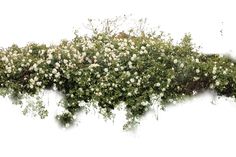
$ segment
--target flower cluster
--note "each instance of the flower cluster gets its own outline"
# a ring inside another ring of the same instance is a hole
[[[41,91],[47,89],[59,90],[64,96],[64,100],[63,107],[66,109],[64,114],[57,116],[60,122],[67,126],[72,123],[77,112],[86,107],[80,103],[85,102],[98,105],[97,106],[105,117],[109,117],[113,114],[112,111],[124,102],[127,113],[127,124],[123,126],[127,128],[137,123],[140,117],[148,111],[153,104],[152,97],[157,97],[160,104],[163,108],[170,103],[175,103],[181,100],[187,96],[193,95],[207,89],[216,91],[218,95],[223,95],[232,97],[236,97],[236,70],[235,61],[226,56],[214,55],[206,55],[199,52],[194,47],[191,41],[191,36],[187,34],[183,38],[179,44],[173,44],[171,38],[165,38],[161,35],[150,34],[132,35],[124,32],[115,34],[101,32],[96,33],[89,37],[76,35],[71,41],[64,40],[58,45],[47,46],[43,44],[39,44],[31,43],[24,47],[20,47],[13,45],[9,48],[0,50],[0,88],[6,90],[7,93],[21,98],[21,95],[35,95]]]

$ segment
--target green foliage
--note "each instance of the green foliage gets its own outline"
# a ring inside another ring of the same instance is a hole
[[[162,109],[170,103],[175,103],[185,98],[196,94],[205,90],[213,90],[219,95],[234,97],[236,96],[236,70],[235,61],[226,56],[215,55],[206,55],[201,53],[196,49],[191,40],[191,35],[188,34],[184,36],[180,43],[174,44],[170,37],[165,37],[163,33],[159,34],[155,32],[147,33],[143,30],[139,32],[131,30],[126,33],[124,31],[116,32],[111,30],[110,24],[99,31],[92,26],[94,35],[88,36],[81,36],[77,34],[71,41],[64,40],[58,45],[47,46],[42,44],[31,43],[24,47],[20,47],[13,45],[9,48],[0,50],[0,94],[4,96],[10,94],[17,104],[21,104],[21,100],[25,95],[34,96],[46,89],[52,89],[57,90],[64,94],[64,102],[62,105],[66,111],[56,117],[62,125],[66,126],[73,123],[75,114],[87,107],[81,106],[81,102],[97,102],[97,107],[104,116],[109,118],[112,117],[114,109],[119,107],[122,102],[125,103],[127,114],[127,122],[124,126],[124,129],[128,129],[138,124],[140,117],[146,113],[153,104],[152,99],[157,97]],[[48,112],[40,99],[35,103],[30,102],[23,112],[37,112],[42,119],[47,116]]]

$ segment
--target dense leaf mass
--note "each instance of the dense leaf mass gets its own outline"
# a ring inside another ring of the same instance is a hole
[[[53,89],[59,91],[65,96],[62,105],[66,111],[57,117],[63,125],[72,124],[76,113],[86,108],[86,104],[91,104],[98,108],[101,114],[109,118],[114,114],[111,112],[122,104],[126,106],[127,122],[123,127],[128,128],[136,124],[141,116],[147,112],[153,104],[154,100],[158,101],[163,109],[167,104],[174,103],[188,97],[205,90],[213,90],[219,95],[230,97],[236,97],[236,70],[235,61],[226,56],[221,56],[217,54],[212,55],[208,55],[201,53],[195,48],[191,41],[191,36],[188,34],[184,36],[180,43],[174,44],[172,39],[164,37],[160,34],[142,33],[138,35],[134,35],[122,32],[113,34],[104,32],[96,33],[91,36],[82,36],[76,35],[71,41],[63,40],[60,44],[47,46],[42,44],[31,43],[24,47],[13,45],[8,48],[0,50],[0,95],[11,95],[18,104],[25,95],[32,96],[36,95],[41,91],[47,89]],[[34,107],[44,118],[47,114],[46,109],[41,102],[39,107]]]

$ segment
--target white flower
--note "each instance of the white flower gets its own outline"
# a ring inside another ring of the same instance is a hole
[[[102,36],[98,36],[98,39],[101,40],[102,40]]]
[[[161,85],[161,84],[159,82],[154,85],[158,87]]]
[[[198,92],[194,90],[192,93],[194,94],[192,95],[196,95],[197,93]]]
[[[167,80],[169,84],[171,81],[171,79],[169,78]]]
[[[12,71],[12,69],[9,65],[7,68],[6,66],[7,73],[11,73]]]
[[[220,85],[220,81],[217,80],[215,83],[217,87],[218,86]]]
[[[131,60],[130,62],[129,60],[128,65],[131,66],[132,64]]]
[[[67,61],[69,60],[65,59],[63,60],[64,64],[67,64],[69,62]]]
[[[33,71],[38,71],[37,64],[35,62],[34,65],[31,67],[35,70]]]
[[[210,84],[210,88],[213,89],[214,87],[214,85],[212,84]]]
[[[144,52],[143,51],[139,51],[139,54],[143,54]]]
[[[56,74],[57,73],[57,69],[54,68],[52,71],[53,74]]]
[[[140,86],[141,84],[140,80],[137,82],[137,86]]]
[[[126,95],[131,96],[132,94],[130,92]]]
[[[194,77],[194,79],[195,81],[200,79],[200,77]]]
[[[145,50],[146,49],[143,45],[141,48],[141,50]]]
[[[146,101],[145,102],[141,102],[141,105],[146,106],[148,106],[149,103]]]
[[[131,83],[134,83],[135,81],[132,77],[130,80]]]
[[[31,78],[30,80],[29,80],[31,84],[34,84],[35,82],[35,80]]]
[[[38,82],[38,77],[36,75],[34,78],[35,83],[37,80]]]
[[[98,64],[91,64],[89,67],[89,68],[98,67],[100,65]]]
[[[104,71],[107,72],[108,72],[108,68],[104,68]]]
[[[132,55],[131,59],[133,62],[137,57],[136,53],[135,55],[134,53],[133,56]]]
[[[7,63],[9,61],[7,57],[5,55],[4,58],[3,56],[1,60],[6,62]]]
[[[60,77],[60,73],[58,71],[55,75],[56,78],[59,78]]]
[[[41,86],[42,84],[42,82],[37,82],[36,84],[37,86]]]
[[[53,88],[53,90],[56,91],[57,89],[56,85],[54,83]]]
[[[60,66],[61,65],[57,62],[58,63],[55,63],[56,68],[59,68]]]
[[[199,73],[201,71],[198,69],[196,69],[196,73]]]
[[[116,68],[113,70],[117,71],[120,69]]]
[[[198,58],[195,60],[197,64],[198,62],[199,64],[199,59]]]
[[[174,60],[175,65],[178,61],[177,59],[174,59]]]
[[[212,72],[214,74],[216,74],[217,67],[215,66],[214,65]]]
[[[160,93],[159,96],[162,97],[164,96],[164,93]]]
[[[47,60],[46,63],[49,64],[51,63],[51,60]]]
[[[183,68],[184,66],[183,62],[182,64],[181,62],[180,67]]]
[[[111,50],[111,49],[106,47],[104,51],[106,52],[110,52]]]
[[[37,63],[38,65],[42,63],[43,63],[43,59],[41,59],[37,61]]]
[[[130,76],[131,75],[129,71],[127,71],[126,74],[128,76]]]

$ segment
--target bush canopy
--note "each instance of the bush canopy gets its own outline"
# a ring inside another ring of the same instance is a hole
[[[8,95],[12,97],[15,103],[22,104],[22,99],[26,97],[32,97],[44,90],[51,89],[59,91],[63,94],[63,100],[60,104],[64,109],[63,113],[56,117],[63,125],[73,124],[75,117],[79,111],[83,111],[89,105],[98,108],[100,113],[107,118],[112,117],[114,109],[118,108],[122,103],[125,107],[128,122],[124,125],[124,129],[129,129],[138,123],[141,116],[145,114],[157,102],[164,109],[166,105],[178,102],[203,91],[207,90],[211,90],[221,96],[232,97],[236,97],[236,70],[235,61],[229,57],[216,54],[207,55],[200,52],[192,43],[190,34],[186,34],[179,43],[173,43],[173,39],[167,37],[162,33],[140,31],[140,33],[134,33],[132,30],[128,31],[113,32],[109,29],[105,29],[101,31],[94,30],[92,36],[75,34],[75,37],[71,40],[63,40],[59,45],[51,45],[30,43],[23,47],[20,47],[14,44],[10,47],[0,49],[0,94],[4,96]],[[32,110],[37,111],[41,118],[46,117],[48,113],[45,106],[39,98],[37,102],[30,104],[31,109],[27,108],[24,111]]]

